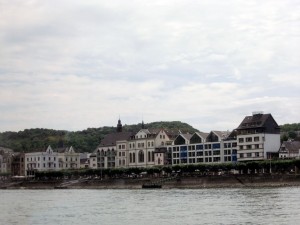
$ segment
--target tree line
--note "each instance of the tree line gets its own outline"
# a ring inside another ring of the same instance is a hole
[[[14,132],[6,132],[0,133],[0,146],[10,148],[17,152],[44,151],[49,144],[54,148],[61,148],[69,146],[73,146],[77,152],[93,152],[100,143],[104,136],[110,133],[116,132],[116,127],[106,127],[94,128],[89,128],[81,131],[77,131],[71,132],[62,130],[44,129],[40,128],[34,129],[25,129],[24,131]],[[169,130],[180,130],[183,132],[188,132],[192,133],[198,130],[187,124],[179,121],[167,122],[156,122],[145,124],[146,128],[154,129],[163,128]],[[122,130],[127,131],[136,132],[140,130],[143,124],[140,123],[135,125],[124,125]]]
[[[47,179],[72,178],[87,177],[110,178],[117,178],[136,177],[142,174],[145,176],[152,176],[155,174],[160,176],[164,174],[169,176],[173,174],[180,176],[200,175],[204,176],[206,175],[231,174],[233,170],[237,171],[241,174],[270,173],[282,174],[287,173],[295,173],[299,170],[300,166],[300,160],[277,160],[275,161],[265,160],[263,161],[257,161],[233,163],[209,164],[188,164],[169,166],[145,168],[124,168],[102,169],[91,169],[69,170],[56,171],[40,172],[36,172],[35,178],[40,179]]]

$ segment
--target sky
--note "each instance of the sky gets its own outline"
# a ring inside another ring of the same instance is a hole
[[[300,122],[300,0],[228,0],[224,1],[214,0],[95,0],[0,0],[0,132],[9,131],[19,131],[31,128],[45,128],[75,131],[91,127],[116,126],[119,116],[124,124],[136,124],[142,121],[146,123],[158,121],[180,121],[188,123],[200,131],[223,130],[231,130],[237,127],[245,116],[252,115],[253,110],[272,114],[279,125]]]

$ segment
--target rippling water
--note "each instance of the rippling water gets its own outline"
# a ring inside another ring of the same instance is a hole
[[[192,224],[269,224],[275,225],[278,224],[300,224],[300,188],[294,187],[293,188],[217,189],[196,189],[144,190],[24,190],[0,190],[0,225],[12,224],[29,225],[39,224],[52,225],[61,224],[65,225],[72,224],[118,224],[135,225]]]

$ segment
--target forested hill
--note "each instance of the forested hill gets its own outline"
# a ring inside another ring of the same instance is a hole
[[[85,130],[81,131],[72,132],[60,130],[44,129],[37,128],[35,129],[27,129],[23,131],[15,132],[6,132],[0,133],[0,146],[10,148],[17,152],[23,151],[27,152],[39,150],[44,150],[49,144],[54,148],[72,146],[78,151],[83,152],[92,152],[97,146],[105,135],[116,131],[116,127],[108,127],[104,127],[96,128],[89,128]],[[180,130],[183,132],[188,132],[192,133],[198,131],[188,124],[177,121],[167,122],[161,121],[163,122],[156,122],[145,124],[145,127],[150,129],[157,128],[163,128],[167,130]],[[124,125],[123,128],[124,131],[131,131],[136,132],[141,129],[141,124],[134,125]]]
[[[300,123],[294,123],[290,124],[285,124],[280,126],[281,130],[281,132],[291,132],[300,131]]]

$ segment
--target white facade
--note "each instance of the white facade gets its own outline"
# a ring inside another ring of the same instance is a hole
[[[98,168],[115,168],[115,157],[116,151],[115,153],[116,146],[109,146],[105,147],[99,147],[96,151],[95,153],[97,154],[97,160]]]
[[[239,135],[237,139],[238,143],[238,153],[239,151],[238,157],[238,161],[260,160],[262,160],[265,158],[265,134],[257,134],[256,134]]]
[[[25,153],[25,176],[33,176],[35,173],[35,171],[54,171],[66,169],[79,169],[80,167],[80,160],[79,153],[75,153],[73,147],[68,148],[63,152],[62,153],[54,151],[53,150],[49,145],[45,152],[37,152]]]
[[[238,153],[238,161],[245,161],[258,160],[271,159],[273,154],[275,154],[279,151],[280,145],[280,129],[278,125],[274,119],[271,114],[264,114],[259,112],[254,114],[251,116],[246,116],[242,122],[237,129]]]
[[[89,164],[89,168],[93,169],[97,169],[97,158],[96,154],[89,154],[89,159],[88,160]]]
[[[53,149],[49,145],[45,152],[39,152],[25,153],[25,176],[32,176],[34,175],[34,171],[50,171],[59,170],[59,153],[53,151]]]

